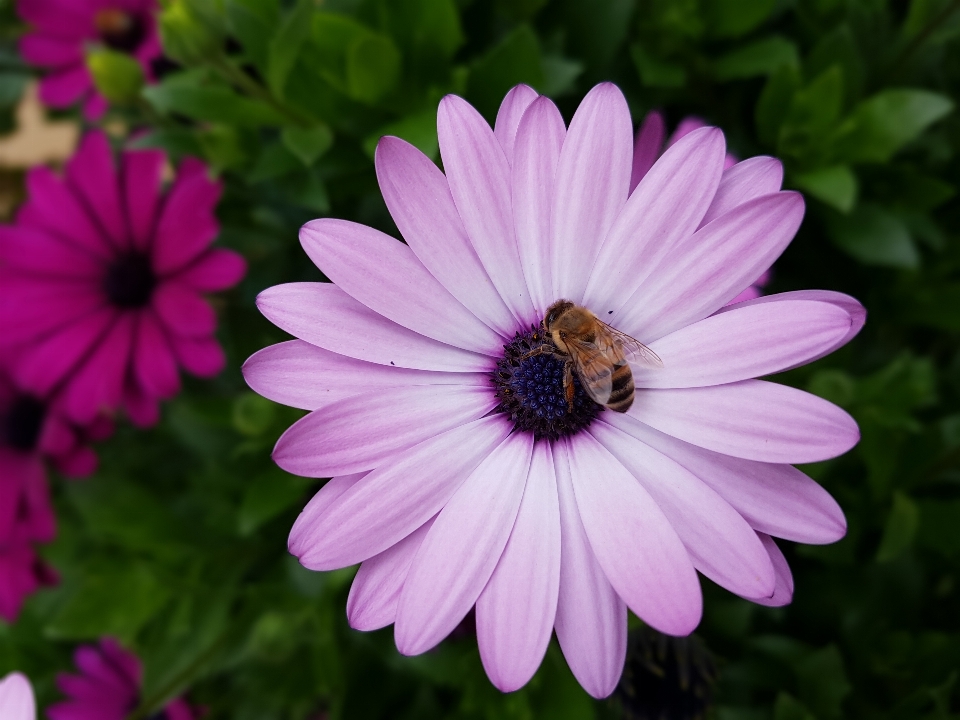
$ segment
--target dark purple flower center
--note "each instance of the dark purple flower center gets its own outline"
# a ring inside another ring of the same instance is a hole
[[[111,49],[127,53],[133,53],[142,43],[146,34],[146,24],[143,18],[138,15],[119,8],[106,8],[97,12],[94,19],[94,24],[100,40]]]
[[[109,267],[104,280],[104,289],[111,303],[119,308],[138,308],[148,304],[156,284],[156,278],[149,258],[145,253],[131,252],[119,256]]]
[[[536,439],[555,439],[574,434],[588,426],[603,408],[591,399],[583,389],[575,372],[573,376],[574,388],[573,409],[569,408],[563,386],[564,360],[548,354],[523,357],[533,349],[550,342],[539,328],[532,327],[528,331],[516,334],[514,339],[504,347],[504,353],[492,374],[496,396],[500,402],[495,411],[510,415],[517,431],[532,432]]]
[[[0,416],[3,444],[14,449],[26,452],[33,450],[37,445],[46,411],[46,407],[43,402],[30,395],[20,395],[13,402],[4,416]]]

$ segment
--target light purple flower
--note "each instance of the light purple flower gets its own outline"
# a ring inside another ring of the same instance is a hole
[[[771,536],[807,543],[832,543],[846,533],[843,512],[826,491],[790,464],[825,460],[849,450],[860,438],[856,424],[843,410],[803,391],[755,378],[809,362],[848,342],[864,323],[864,308],[848,295],[819,291],[786,293],[724,307],[781,254],[801,223],[804,205],[798,193],[780,191],[780,163],[769,157],[751,158],[724,171],[725,139],[715,127],[692,131],[661,155],[630,193],[633,144],[630,113],[618,87],[602,83],[585,96],[568,129],[552,101],[521,85],[506,96],[493,130],[465,100],[449,95],[439,104],[438,132],[445,175],[417,149],[394,137],[381,139],[375,161],[381,192],[406,244],[362,225],[335,219],[314,220],[301,229],[302,247],[333,283],[294,283],[265,290],[257,303],[267,318],[299,339],[266,348],[249,359],[243,371],[251,388],[276,401],[312,411],[281,436],[273,455],[279,466],[298,475],[333,478],[309,502],[292,529],[288,547],[308,569],[329,570],[361,563],[346,608],[351,626],[367,631],[393,623],[400,653],[418,655],[439,643],[475,605],[480,656],[492,682],[505,692],[523,686],[538,668],[554,629],[574,676],[597,698],[614,690],[625,660],[628,607],[655,629],[680,636],[698,626],[703,606],[697,571],[740,596],[771,606],[790,602],[791,573]],[[637,398],[627,415],[601,410],[578,389],[573,413],[562,398],[561,362],[547,355],[522,359],[545,309],[559,297],[584,304],[611,325],[649,345],[664,360],[662,370],[633,367]]]
[[[107,100],[96,91],[85,59],[86,45],[99,44],[131,55],[141,64],[146,78],[152,79],[151,61],[159,57],[162,53],[156,22],[157,0],[18,0],[17,9],[20,16],[35,28],[20,41],[19,51],[28,62],[48,69],[48,73],[40,84],[40,99],[50,107],[64,108],[83,101],[84,116],[89,120],[98,120],[107,108]]]
[[[28,679],[22,674],[18,672],[12,672],[0,680],[0,717],[4,720],[36,720],[36,703],[32,687]]]

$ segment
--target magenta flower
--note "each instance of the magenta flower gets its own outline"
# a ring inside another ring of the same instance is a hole
[[[102,638],[98,645],[79,646],[74,655],[74,660],[80,674],[60,673],[57,678],[57,687],[69,698],[48,708],[46,713],[51,720],[124,720],[140,703],[140,691],[142,684],[142,666],[136,655],[126,650],[111,638]],[[193,720],[201,715],[181,698],[177,698],[166,705],[158,717],[168,720]]]
[[[162,52],[156,22],[157,0],[17,0],[17,11],[23,19],[34,26],[34,30],[23,37],[19,46],[20,53],[28,62],[50,70],[40,85],[40,99],[50,107],[65,108],[82,101],[85,118],[92,121],[99,119],[107,108],[107,100],[96,91],[85,58],[86,47],[95,43],[129,54],[140,62],[146,78],[152,79],[151,61],[160,56]]]
[[[417,149],[398,138],[382,138],[375,157],[380,189],[406,244],[365,226],[332,218],[312,221],[301,230],[302,247],[333,283],[294,283],[265,290],[257,302],[268,319],[299,338],[261,350],[243,367],[249,386],[275,401],[312,411],[280,437],[273,459],[295,475],[332,478],[308,504],[292,528],[288,548],[311,570],[330,570],[361,563],[346,606],[351,626],[367,631],[394,623],[397,648],[411,656],[438,644],[475,605],[479,653],[491,681],[505,692],[521,687],[536,671],[554,630],[574,675],[588,692],[600,698],[613,691],[625,661],[628,607],[657,631],[688,635],[701,619],[702,598],[697,571],[740,596],[769,606],[790,602],[791,572],[771,536],[807,543],[830,543],[845,535],[843,511],[817,483],[789,464],[831,459],[859,441],[857,425],[842,409],[803,391],[756,378],[810,362],[846,343],[864,324],[864,308],[849,296],[823,291],[792,292],[724,307],[783,252],[800,225],[805,205],[797,193],[780,191],[780,162],[768,157],[751,158],[725,170],[725,141],[719,129],[703,128],[687,134],[661,156],[630,193],[633,142],[629,110],[618,87],[602,83],[584,98],[568,129],[553,102],[522,85],[509,92],[492,128],[461,98],[448,95],[439,105],[438,132],[445,175]],[[572,412],[563,396],[563,362],[548,354],[526,357],[546,308],[561,297],[585,305],[614,327],[648,345],[664,362],[659,370],[634,365],[635,401],[626,415],[601,408],[577,384]]]
[[[12,672],[0,680],[0,716],[5,720],[36,720],[36,703],[32,687],[28,679],[22,674],[18,672]]]
[[[119,169],[115,169],[106,135],[91,131],[84,138],[61,180],[45,167],[32,169],[27,178],[28,197],[13,226],[0,227],[0,345],[20,348],[11,372],[18,386],[38,397],[56,396],[65,414],[76,423],[86,424],[99,414],[123,407],[135,423],[148,426],[158,419],[158,400],[172,396],[180,390],[179,366],[200,377],[214,376],[224,367],[224,354],[214,336],[217,316],[202,295],[234,286],[246,272],[242,256],[230,250],[209,247],[219,230],[214,211],[221,189],[198,160],[185,159],[171,188],[165,194],[160,185],[165,156],[157,150],[124,151]]]

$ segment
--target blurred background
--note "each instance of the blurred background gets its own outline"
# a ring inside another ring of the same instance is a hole
[[[211,296],[227,366],[211,380],[184,375],[181,391],[161,404],[158,421],[132,424],[121,411],[111,414],[112,432],[91,437],[100,464],[83,479],[69,479],[43,457],[55,516],[55,539],[34,543],[36,580],[0,621],[0,675],[16,668],[31,676],[43,708],[64,699],[55,675],[75,671],[73,652],[108,637],[140,659],[143,675],[118,717],[147,718],[180,696],[215,719],[428,718],[625,718],[753,720],[960,719],[960,203],[960,123],[954,106],[960,89],[960,2],[953,0],[322,0],[0,0],[0,223],[15,223],[31,166],[64,167],[87,128],[103,128],[115,149],[158,148],[166,152],[168,181],[184,156],[200,157],[222,182],[216,244],[242,253],[250,267],[239,285]],[[296,230],[307,220],[328,215],[366,223],[398,236],[377,188],[372,159],[380,135],[400,135],[437,160],[436,105],[447,92],[463,95],[492,122],[505,91],[522,82],[555,99],[568,121],[587,89],[605,79],[621,86],[637,124],[652,109],[662,112],[669,132],[691,115],[722,128],[734,156],[775,155],[785,164],[785,183],[807,197],[807,218],[762,292],[821,287],[851,294],[867,305],[869,320],[857,339],[833,355],[777,378],[839,403],[859,421],[863,440],[849,455],[805,469],[836,497],[849,519],[848,537],[829,547],[783,545],[797,584],[793,604],[776,610],[749,604],[704,580],[705,620],[693,638],[677,643],[646,633],[636,619],[622,688],[611,700],[593,701],[572,678],[554,641],[538,674],[524,690],[503,696],[485,678],[469,620],[436,650],[414,659],[397,655],[390,628],[365,635],[347,628],[344,607],[353,570],[311,574],[286,553],[286,536],[296,515],[322,482],[286,475],[268,456],[278,435],[302,413],[264,400],[245,388],[239,366],[255,350],[285,339],[253,306],[257,292],[276,283],[323,279],[299,247]],[[23,40],[41,32],[61,3],[97,14],[96,32],[75,40],[72,72],[49,47]],[[66,90],[49,84],[69,70],[87,84]]]

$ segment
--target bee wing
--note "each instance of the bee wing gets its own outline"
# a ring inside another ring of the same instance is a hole
[[[642,366],[652,368],[663,368],[664,364],[654,351],[634,338],[598,320],[603,332],[596,333],[596,346],[602,351],[614,357],[618,366],[630,361]]]
[[[568,339],[566,344],[575,368],[585,390],[592,399],[599,404],[606,405],[609,401],[612,391],[612,376],[615,365],[614,361],[598,348],[595,344],[576,340]]]

